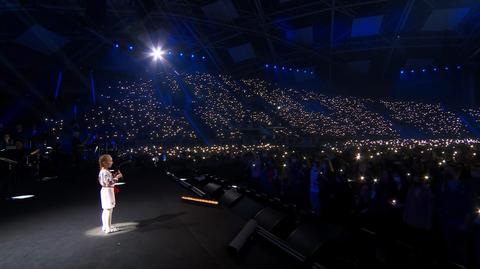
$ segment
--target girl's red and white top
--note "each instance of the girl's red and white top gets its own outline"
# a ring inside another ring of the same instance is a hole
[[[102,187],[111,188],[112,188],[117,181],[117,180],[113,178],[112,173],[106,169],[101,169],[98,177],[99,183]]]

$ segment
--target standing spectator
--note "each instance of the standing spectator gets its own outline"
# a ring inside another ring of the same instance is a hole
[[[420,179],[419,176],[415,176],[413,184],[410,187],[408,191],[405,203],[404,216],[404,222],[410,227],[414,229],[421,230],[430,230],[432,223],[432,194],[430,189],[426,181]]]
[[[440,226],[447,254],[447,258],[452,261],[462,264],[466,264],[466,238],[467,226],[471,208],[469,204],[469,195],[463,183],[459,177],[459,173],[451,167],[447,167],[445,171],[445,177],[446,179],[440,188],[439,201],[439,208]]]
[[[310,202],[312,211],[316,214],[320,214],[320,207],[319,186],[319,177],[318,162],[314,161],[312,166],[310,170]]]

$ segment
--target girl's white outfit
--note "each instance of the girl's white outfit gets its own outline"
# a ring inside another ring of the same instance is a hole
[[[117,180],[113,178],[111,172],[107,170],[102,168],[99,173],[98,179],[100,184],[102,187],[100,193],[102,209],[113,209],[115,206],[115,200],[114,185]]]

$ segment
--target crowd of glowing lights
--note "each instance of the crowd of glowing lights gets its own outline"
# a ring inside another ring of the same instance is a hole
[[[185,83],[191,87],[195,100],[192,101],[193,110],[203,121],[210,129],[215,131],[216,137],[220,139],[229,138],[240,138],[239,127],[245,119],[246,112],[242,103],[238,101],[225,84],[220,81],[217,76],[205,73],[196,73],[194,74],[185,76]]]
[[[259,79],[247,79],[237,80],[228,75],[204,73],[191,73],[159,74],[155,82],[148,79],[137,79],[117,81],[104,89],[98,99],[98,104],[92,107],[83,117],[80,124],[101,143],[113,140],[124,148],[123,152],[152,153],[152,146],[156,145],[156,150],[163,147],[179,145],[195,145],[204,152],[217,151],[220,146],[206,147],[204,142],[200,137],[199,132],[207,131],[207,135],[211,135],[213,144],[240,144],[242,140],[243,130],[253,127],[269,130],[272,138],[263,143],[269,142],[270,148],[275,144],[287,144],[292,140],[274,138],[292,138],[297,139],[316,138],[316,146],[321,141],[341,141],[334,144],[349,146],[359,143],[372,147],[384,143],[391,143],[389,148],[399,148],[419,146],[423,143],[429,143],[435,148],[439,140],[402,140],[393,123],[407,125],[432,138],[465,138],[470,137],[467,128],[457,115],[438,104],[396,101],[379,101],[351,97],[329,96],[314,91],[284,88]],[[480,110],[471,108],[462,111],[475,121],[480,121]],[[190,95],[190,103],[182,106],[170,100],[185,94]],[[374,106],[384,106],[384,113],[375,112]],[[61,134],[60,127],[51,128],[59,138]],[[168,155],[178,156],[178,150],[169,149]],[[472,141],[467,140],[468,144],[477,143]],[[161,97],[165,93],[171,97]],[[353,142],[353,138],[363,142]],[[48,123],[55,121],[49,118]],[[457,140],[441,140],[453,142]]]
[[[464,114],[465,113],[473,119],[477,124],[480,123],[480,109],[470,108],[466,109],[463,109]]]
[[[468,132],[465,125],[462,123],[461,119],[452,112],[446,110],[439,104],[428,104],[416,102],[401,102],[399,101],[393,102],[381,101],[390,112],[393,119],[402,123],[410,125],[424,132],[425,133],[436,137],[441,136],[465,136]]]
[[[387,155],[392,156],[397,155],[399,156],[413,154],[427,156],[432,156],[441,161],[447,160],[458,161],[468,158],[476,158],[478,149],[480,149],[480,140],[476,139],[435,139],[429,140],[407,139],[393,139],[389,140],[351,140],[343,142],[335,142],[325,143],[314,148],[316,154],[328,156],[343,156],[348,155],[347,158],[358,160],[368,159],[369,160],[378,159]],[[203,160],[220,156],[234,157],[250,153],[275,153],[275,158],[287,158],[293,154],[298,154],[301,152],[284,144],[280,144],[260,143],[261,144],[241,145],[235,144],[204,146],[175,146],[169,147],[152,145],[148,146],[126,148],[121,151],[121,155],[146,155],[157,158],[180,159]]]
[[[101,104],[93,108],[85,115],[84,120],[88,131],[96,133],[99,141],[109,140],[110,139],[125,143],[142,141],[139,144],[144,144],[164,142],[169,140],[182,141],[196,140],[196,135],[189,124],[184,117],[182,112],[179,108],[164,103],[157,95],[151,80],[140,80],[132,82],[119,81],[115,84],[108,87],[108,94],[102,94],[100,100]]]

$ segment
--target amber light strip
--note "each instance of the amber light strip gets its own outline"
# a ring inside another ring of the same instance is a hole
[[[184,200],[192,201],[197,202],[209,204],[218,205],[218,201],[203,199],[191,197],[186,196],[182,196],[181,199]]]

